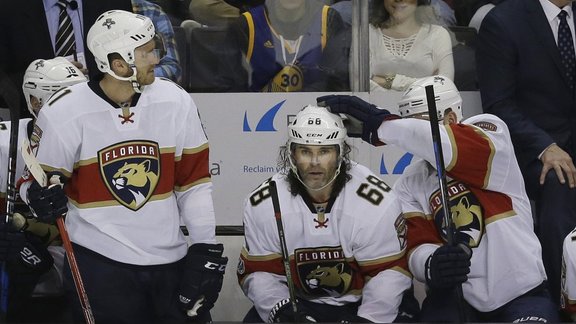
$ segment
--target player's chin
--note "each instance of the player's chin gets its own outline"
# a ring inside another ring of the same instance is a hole
[[[149,72],[139,78],[139,83],[142,85],[148,85],[152,84],[155,80],[155,76],[153,71],[151,72]]]

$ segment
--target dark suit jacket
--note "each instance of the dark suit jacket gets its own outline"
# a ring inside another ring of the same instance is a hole
[[[510,129],[518,161],[523,170],[537,159],[539,154],[548,146],[554,142],[571,155],[572,159],[576,160],[576,98],[574,92],[569,87],[569,81],[562,70],[559,51],[549,24],[538,0],[506,0],[490,11],[483,21],[479,34],[477,49],[477,67],[483,107],[485,112],[497,115],[505,121]],[[576,14],[576,4],[572,5]]]
[[[17,86],[21,87],[24,73],[29,64],[34,60],[40,58],[46,59],[55,57],[51,41],[42,0],[1,0],[0,5],[0,52],[0,68],[6,72]],[[101,13],[113,9],[121,9],[132,12],[131,0],[83,0],[83,18],[84,24],[83,28],[85,44],[88,31]],[[91,77],[95,77],[99,72],[93,56],[89,53],[88,46],[84,44],[87,66]],[[20,101],[25,105],[21,109],[21,115],[30,116],[24,102]]]

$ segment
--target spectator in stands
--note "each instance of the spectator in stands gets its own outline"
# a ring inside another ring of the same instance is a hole
[[[189,4],[191,0],[149,0],[152,2],[160,6],[164,12],[168,15],[173,26],[178,26],[185,20],[190,19],[188,11]]]
[[[230,4],[223,0],[191,0],[189,6],[189,14],[190,18],[204,25],[211,26],[226,26],[240,16],[240,9]]]
[[[174,32],[170,19],[164,12],[160,6],[149,1],[143,0],[132,0],[132,12],[149,17],[152,21],[157,32],[161,36],[163,40],[166,53],[155,68],[154,71],[155,76],[167,78],[177,83],[181,80],[182,71],[176,49],[176,44]]]
[[[557,304],[560,296],[562,243],[567,234],[576,226],[576,168],[574,164],[576,157],[576,107],[574,43],[574,16],[576,12],[576,3],[572,0],[505,0],[492,9],[483,20],[478,37],[477,58],[479,83],[484,111],[498,116],[508,124],[529,197],[536,202],[536,231],[543,248],[543,259],[547,274],[549,287]]]
[[[245,55],[251,70],[251,80],[249,91],[276,92],[313,91],[340,91],[349,89],[348,74],[348,58],[350,39],[350,33],[337,11],[325,5],[321,0],[267,0],[265,4],[251,9],[240,17],[230,28],[230,38]]]
[[[370,14],[370,28],[369,32],[370,56],[371,90],[378,91],[385,89],[403,91],[418,78],[439,74],[454,79],[454,67],[451,38],[447,30],[442,27],[432,23],[437,21],[437,17],[430,5],[430,0],[373,0]]]
[[[58,30],[60,7],[57,0],[44,0],[42,1],[0,1],[0,28],[2,32],[0,36],[0,69],[6,72],[15,84],[22,84],[24,72],[30,63],[39,57],[48,59],[57,56],[56,42],[55,38]],[[87,49],[85,41],[88,30],[87,26],[91,26],[100,14],[111,9],[133,10],[129,0],[67,0],[66,10],[72,22],[75,44],[74,54],[66,57],[78,67],[82,68],[82,72],[92,78],[101,74],[92,55]],[[26,103],[22,94],[20,106],[20,117],[32,117],[26,108]]]

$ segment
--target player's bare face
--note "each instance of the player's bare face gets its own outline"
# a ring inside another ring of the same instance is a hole
[[[151,40],[145,44],[135,49],[135,63],[137,71],[137,80],[140,85],[148,85],[154,82],[154,70],[155,66],[159,63],[160,56],[153,40]]]
[[[400,22],[412,17],[415,15],[417,4],[417,0],[383,0],[385,9],[389,14],[391,18],[398,22]]]
[[[336,145],[325,146],[311,145],[300,145],[300,144],[295,147],[293,154],[300,176],[305,185],[312,189],[318,189],[323,187],[330,182],[333,178],[337,169],[338,157],[338,149]]]

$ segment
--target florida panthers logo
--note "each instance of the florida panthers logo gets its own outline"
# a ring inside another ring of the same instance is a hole
[[[336,247],[321,247],[300,249],[296,249],[294,254],[300,285],[306,294],[319,297],[330,296],[341,296],[349,292],[353,283],[354,272],[344,256],[342,248],[338,246]]]
[[[479,245],[484,231],[484,218],[482,208],[477,198],[469,189],[465,184],[458,182],[453,182],[448,184],[447,188],[449,199],[451,217],[454,224],[455,230],[454,237],[456,241],[464,243],[471,247],[475,247]],[[442,237],[446,240],[446,234],[441,202],[438,190],[431,198],[430,207],[434,215],[437,228],[442,228]]]
[[[110,192],[116,200],[126,207],[135,211],[141,208],[152,196],[157,185],[160,174],[160,169],[159,148],[157,143],[146,141],[130,141],[111,146],[99,151],[99,163],[102,176]]]
[[[327,293],[330,296],[340,296],[349,289],[351,282],[351,275],[345,271],[345,263],[341,262],[333,266],[322,266],[318,265],[317,268],[312,270],[306,277],[306,284],[312,289],[320,289]]]

